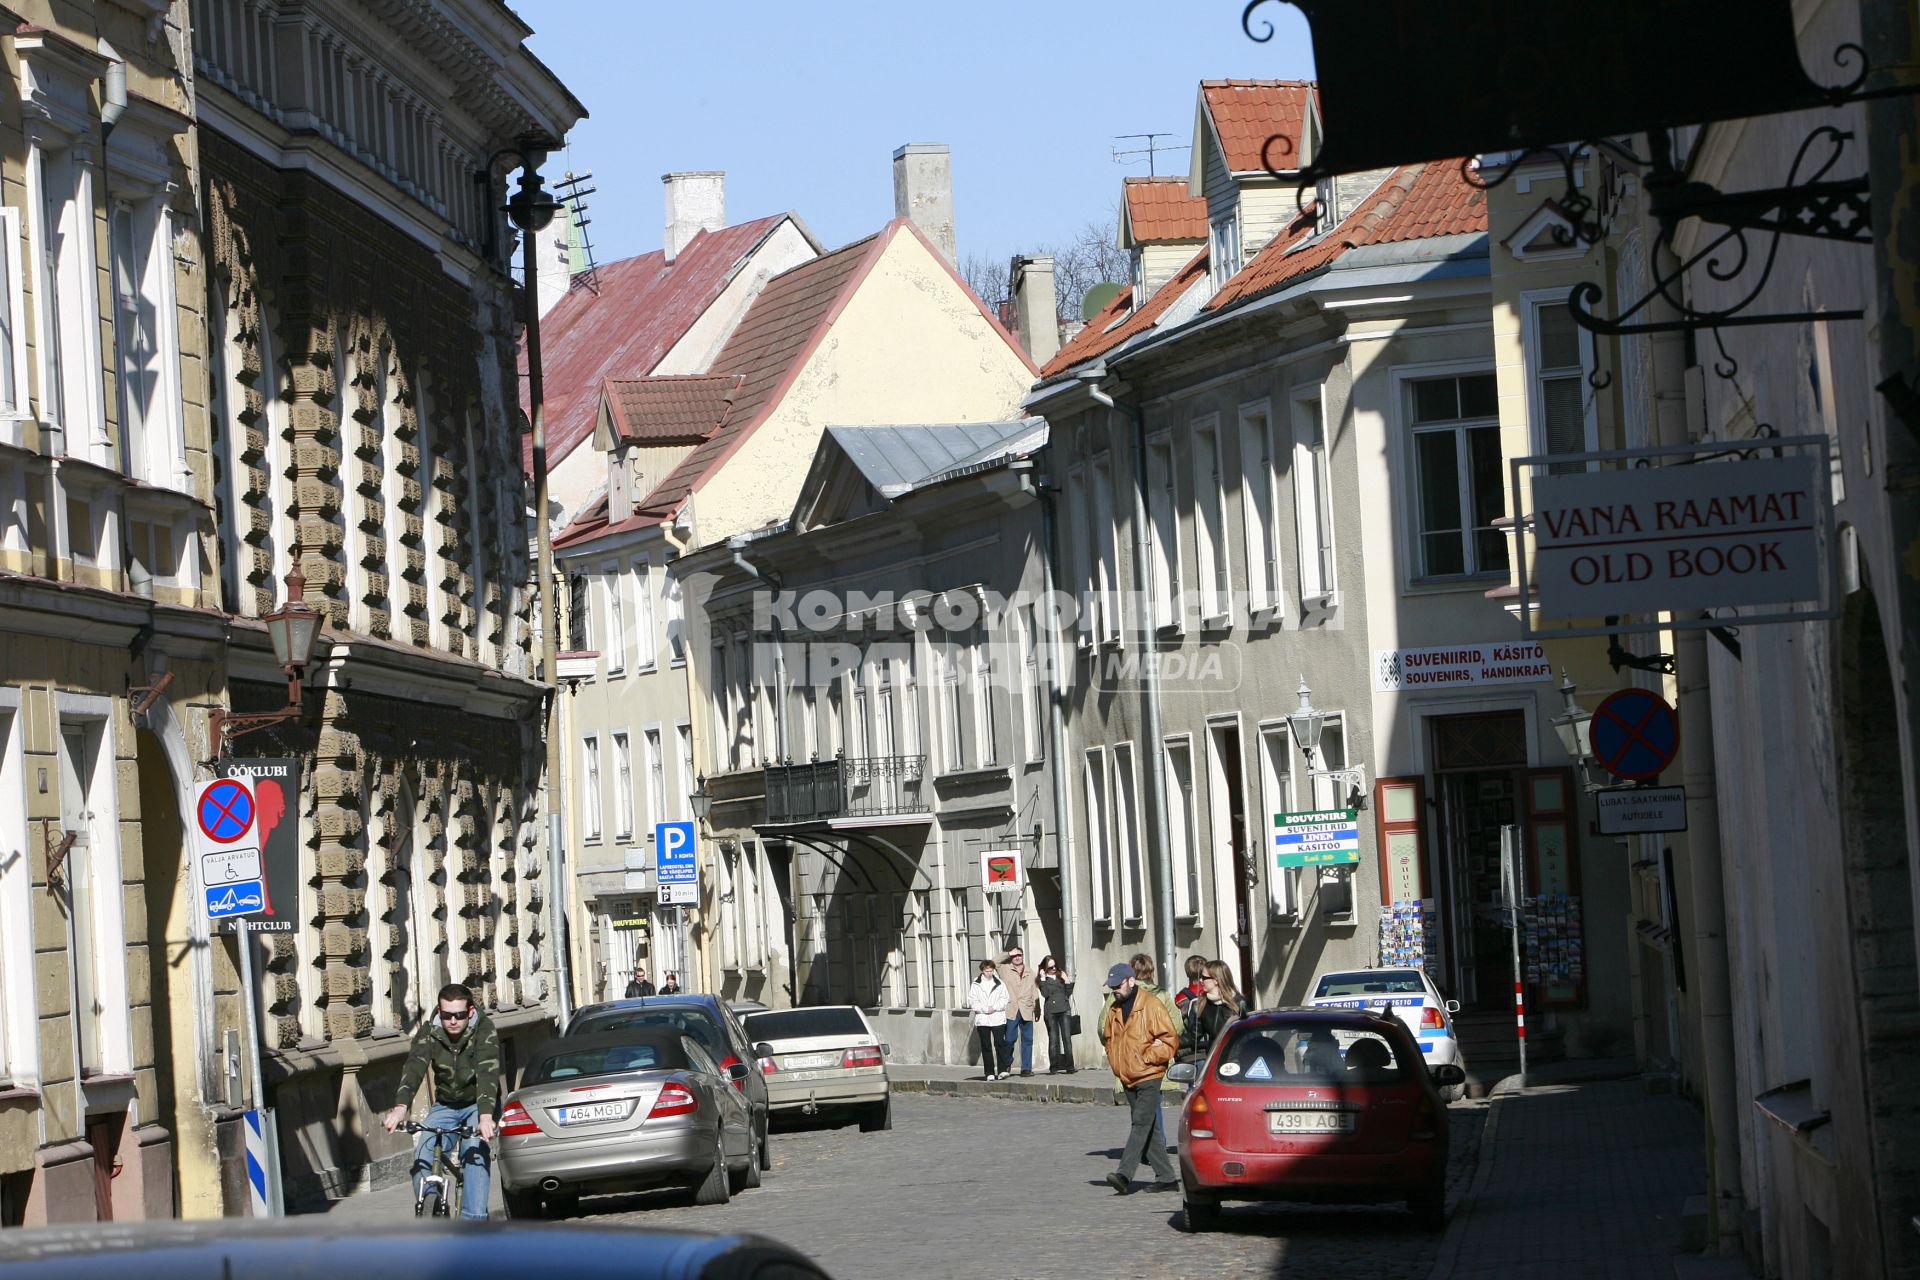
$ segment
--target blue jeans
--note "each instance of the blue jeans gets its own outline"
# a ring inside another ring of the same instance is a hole
[[[1006,1026],[1003,1059],[1009,1068],[1012,1064],[1014,1047],[1017,1041],[1020,1046],[1020,1070],[1029,1074],[1032,1068],[1033,1038],[1034,1021],[1018,1016],[1009,1016]]]
[[[477,1134],[460,1142],[460,1163],[462,1170],[462,1219],[486,1221],[490,1181],[490,1150]],[[456,1108],[436,1103],[429,1110],[422,1123],[430,1127],[448,1129],[463,1125],[471,1128],[477,1124],[478,1106]],[[423,1132],[418,1137],[412,1173],[412,1185],[418,1198],[423,1176],[434,1168],[436,1155],[434,1145],[439,1142],[452,1142],[451,1138]]]

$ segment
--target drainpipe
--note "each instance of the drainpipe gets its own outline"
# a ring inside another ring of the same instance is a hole
[[[1058,627],[1047,628],[1048,675],[1047,696],[1050,769],[1054,824],[1061,861],[1062,945],[1079,972],[1078,958],[1073,955],[1080,936],[1077,891],[1074,879],[1075,853],[1068,814],[1065,719],[1065,695],[1061,675],[1064,668]],[[1056,590],[1053,565],[1058,542],[1053,491],[1048,477],[1034,475],[1031,458],[1013,464],[1024,490],[1037,498],[1042,512],[1043,572],[1043,594],[1051,602]],[[1037,610],[1034,626],[1040,625]]]
[[[103,138],[110,136],[116,124],[128,107],[127,75],[125,62],[116,57],[108,62],[104,77],[103,96],[100,118]]]
[[[1141,617],[1140,648],[1145,659],[1143,684],[1145,729],[1150,740],[1145,785],[1150,807],[1151,835],[1158,845],[1149,866],[1156,872],[1155,926],[1160,955],[1157,962],[1163,982],[1171,983],[1175,968],[1173,869],[1164,862],[1171,843],[1164,785],[1165,769],[1156,633],[1149,618]],[[1099,386],[1106,370],[1098,367],[1082,383],[1094,403],[1129,417],[1132,427],[1132,473],[1133,576],[1137,580],[1143,566],[1149,562],[1146,498],[1147,487],[1144,414],[1137,405],[1116,400]]]

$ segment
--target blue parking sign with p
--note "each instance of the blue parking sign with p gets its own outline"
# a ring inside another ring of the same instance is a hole
[[[663,884],[689,884],[697,882],[695,838],[695,824],[690,821],[676,822],[660,822],[656,824],[656,882]]]

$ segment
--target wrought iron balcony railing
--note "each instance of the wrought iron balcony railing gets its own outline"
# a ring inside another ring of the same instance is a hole
[[[843,757],[803,764],[768,766],[765,770],[766,819],[771,823],[799,823],[834,819],[898,817],[930,813],[930,804],[925,793],[925,756]]]

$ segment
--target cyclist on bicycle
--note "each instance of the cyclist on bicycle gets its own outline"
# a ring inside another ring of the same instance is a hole
[[[490,1152],[486,1144],[495,1137],[501,1057],[497,1032],[490,1020],[474,1007],[473,992],[462,983],[445,985],[438,994],[437,1015],[414,1034],[394,1104],[381,1118],[385,1131],[392,1132],[406,1121],[413,1098],[430,1066],[435,1100],[423,1123],[439,1130],[463,1126],[476,1130],[476,1136],[461,1141],[462,1217],[471,1220],[486,1220],[490,1175]],[[420,1194],[421,1179],[432,1167],[439,1135],[423,1132],[417,1145],[411,1173],[416,1197]]]

